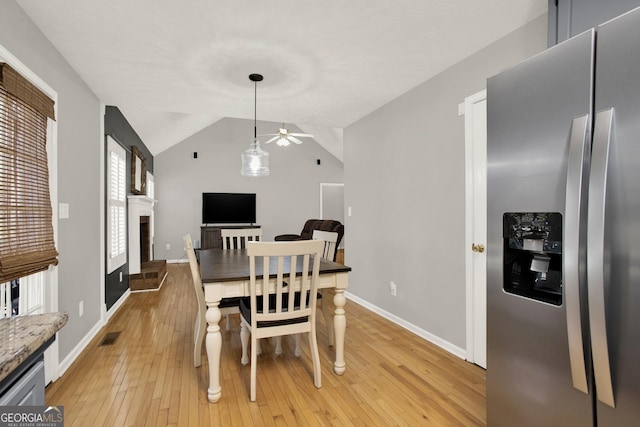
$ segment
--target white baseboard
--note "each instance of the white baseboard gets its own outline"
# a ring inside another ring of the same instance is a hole
[[[107,322],[123,304],[130,295],[130,290],[127,290],[107,312],[107,316],[106,321],[99,320],[93,327],[63,360],[59,363],[58,370],[58,378],[60,378],[73,363],[96,336],[102,328]]]
[[[104,325],[101,321],[94,325],[94,326],[74,348],[59,364],[58,369],[58,377],[61,377],[66,371],[80,355],[82,352],[89,344],[92,340],[98,333]]]
[[[399,317],[352,294],[345,291],[345,297],[354,302],[385,318],[407,330],[436,345],[441,348],[462,359],[466,359],[467,351],[431,333]],[[347,322],[348,320],[348,309],[347,311]]]

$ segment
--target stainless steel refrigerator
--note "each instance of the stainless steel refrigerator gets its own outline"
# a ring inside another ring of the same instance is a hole
[[[488,176],[487,307],[487,418],[489,427],[508,426],[588,426],[640,426],[640,9],[635,10],[553,47],[487,80],[487,172]]]

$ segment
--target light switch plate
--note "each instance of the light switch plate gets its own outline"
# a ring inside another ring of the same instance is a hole
[[[59,219],[68,219],[69,217],[69,204],[67,203],[59,203]]]

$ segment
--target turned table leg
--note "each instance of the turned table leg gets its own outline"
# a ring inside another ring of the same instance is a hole
[[[218,402],[221,396],[220,375],[220,367],[222,339],[219,324],[221,317],[221,313],[218,306],[220,301],[217,301],[209,304],[206,314],[207,326],[206,345],[209,369],[209,377],[208,398],[209,402],[214,403]]]
[[[346,303],[346,299],[344,295],[344,289],[336,289],[334,297],[335,310],[334,321],[335,357],[334,370],[336,374],[341,375],[344,373],[346,368],[344,358],[344,346],[346,327],[346,320],[344,307]]]

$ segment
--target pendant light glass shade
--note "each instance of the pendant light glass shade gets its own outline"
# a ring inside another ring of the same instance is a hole
[[[241,155],[242,165],[241,174],[244,176],[253,176],[255,177],[268,176],[270,172],[269,167],[269,153],[266,151],[261,149],[259,141],[254,139],[247,150],[243,151]]]
[[[249,74],[249,79],[254,82],[254,137],[248,149],[241,153],[242,168],[241,169],[241,175],[256,177],[268,176],[270,172],[269,167],[269,153],[265,151],[260,147],[260,143],[257,137],[257,82],[263,80],[263,76],[259,74]]]

